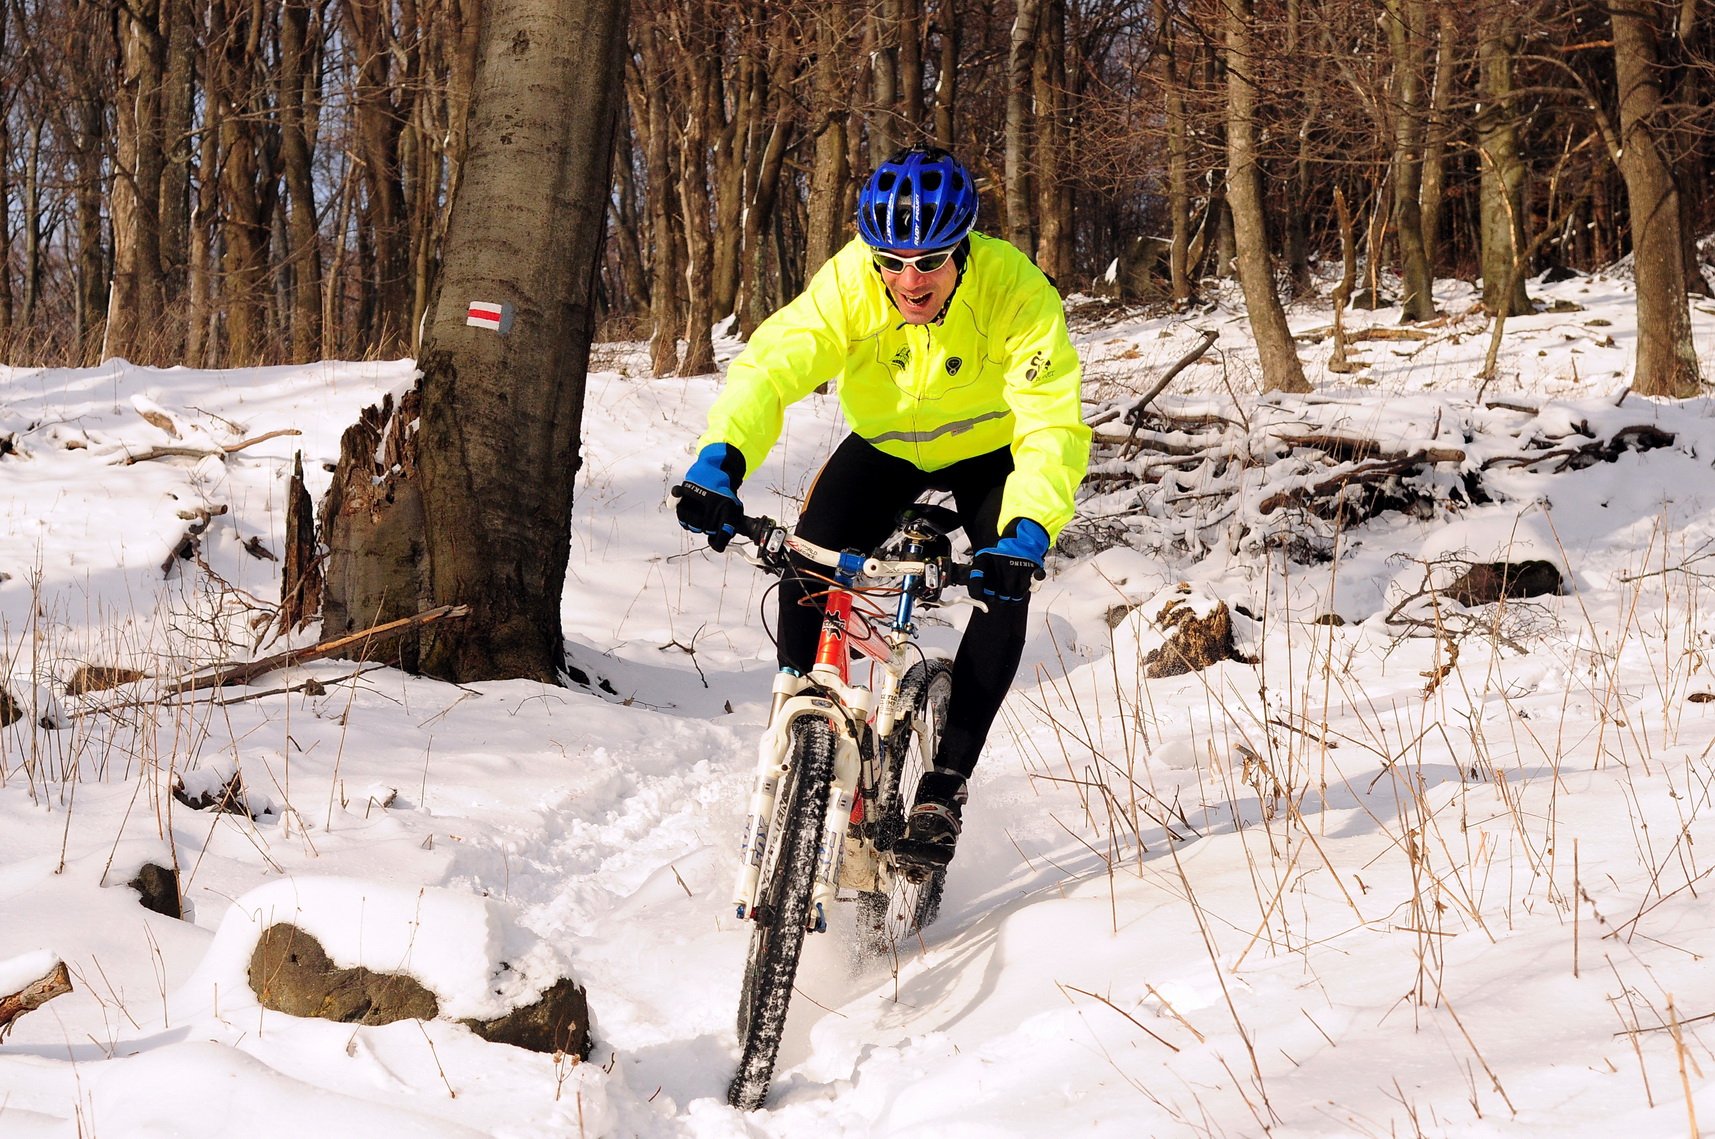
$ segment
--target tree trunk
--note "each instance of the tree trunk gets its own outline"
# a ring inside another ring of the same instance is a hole
[[[347,0],[341,5],[349,47],[356,55],[352,115],[360,179],[364,188],[360,213],[361,239],[370,245],[363,258],[365,295],[363,299],[360,335],[367,348],[395,350],[410,342],[411,282],[408,215],[399,148],[406,121],[402,103],[417,81],[408,65],[395,66],[405,49],[390,29],[391,9],[381,0]]]
[[[425,635],[421,665],[426,673],[459,682],[512,677],[558,683],[565,667],[559,612],[564,588],[596,280],[601,255],[626,28],[626,0],[592,0],[572,8],[552,0],[496,0],[485,7],[479,66],[471,108],[471,145],[447,232],[446,266],[437,288],[421,363],[423,404],[419,451],[430,589],[435,604],[468,604],[472,616]],[[467,324],[469,305],[480,300],[512,305],[512,320],[499,331]]]
[[[1292,175],[1294,201],[1301,202],[1314,201],[1312,150],[1313,133],[1320,118],[1322,93],[1319,86],[1311,85],[1302,95],[1302,107],[1295,108],[1297,149]],[[1290,295],[1293,299],[1313,295],[1310,266],[1309,211],[1288,208],[1282,221],[1282,243]],[[1302,0],[1287,0],[1285,11],[1284,48],[1288,59],[1302,58],[1305,24]]]
[[[1167,0],[1153,0],[1152,19],[1157,35],[1156,65],[1163,92],[1167,158],[1167,198],[1171,229],[1171,245],[1169,255],[1170,296],[1174,305],[1181,308],[1189,304],[1194,294],[1190,276],[1190,249],[1192,240],[1189,153],[1190,135],[1181,71],[1177,56],[1178,41]]]
[[[810,276],[842,246],[848,219],[843,206],[850,176],[846,124],[850,91],[841,74],[838,61],[845,52],[847,35],[842,16],[833,6],[822,6],[815,15],[817,47],[810,117],[815,134],[814,163],[812,171],[805,243],[805,276]]]
[[[1387,29],[1394,67],[1394,128],[1391,178],[1394,192],[1394,212],[1400,253],[1403,296],[1401,300],[1401,321],[1422,321],[1435,317],[1432,271],[1423,239],[1421,207],[1425,105],[1422,76],[1427,19],[1423,0],[1385,0]]]
[[[1009,53],[1005,129],[1004,236],[1028,256],[1034,256],[1036,240],[1031,208],[1032,130],[1034,119],[1031,81],[1043,0],[1015,0],[1015,18],[1012,26]]]
[[[724,80],[720,66],[708,66],[710,90],[707,97],[719,128],[712,156],[709,188],[713,196],[713,268],[710,287],[712,299],[711,309],[715,320],[724,320],[735,313],[742,258],[741,242],[748,132],[745,114],[752,86],[765,83],[765,61],[748,59],[740,68],[741,79],[734,89],[734,114],[725,114]]]
[[[0,114],[0,249],[12,250],[13,246],[12,192],[14,188],[11,178],[13,151],[9,120],[6,115]],[[9,264],[0,267],[0,345],[10,344],[14,323],[15,299],[10,268]],[[0,4],[0,45],[4,45],[7,8]]]
[[[652,332],[650,344],[651,373],[658,377],[678,374],[678,339],[683,324],[673,194],[668,190],[674,183],[671,140],[672,120],[668,102],[668,88],[671,78],[660,48],[661,29],[647,24],[638,30],[636,40],[641,66],[636,82],[646,85],[643,147],[649,199],[650,238],[652,250],[650,291]]]
[[[157,210],[162,273],[173,333],[171,348],[181,351],[188,333],[189,314],[186,304],[191,238],[191,188],[192,122],[196,98],[197,31],[189,0],[163,0],[162,10],[168,23],[166,71],[162,97],[162,128],[164,161]]]
[[[306,0],[285,0],[280,17],[279,115],[281,126],[282,162],[288,197],[286,218],[290,293],[287,337],[292,362],[309,362],[322,356],[321,317],[321,256],[313,172],[312,125],[316,112],[316,87],[320,66],[320,43],[311,41],[311,10]]]
[[[1655,135],[1662,106],[1656,26],[1648,0],[1615,0],[1610,9],[1619,97],[1621,144],[1620,170],[1626,185],[1633,240],[1638,342],[1632,389],[1642,395],[1688,398],[1700,392],[1700,372],[1691,333],[1678,197],[1671,167]]]
[[[906,129],[916,138],[925,127],[923,36],[923,14],[920,0],[892,0],[897,6],[895,18],[899,45],[898,59],[899,115]]]
[[[120,78],[115,119],[115,165],[109,204],[113,244],[113,282],[109,293],[103,357],[121,357],[141,363],[162,365],[172,362],[164,352],[176,346],[159,342],[165,307],[165,288],[162,276],[158,207],[165,161],[162,127],[162,97],[167,45],[160,0],[131,0],[118,6]]]
[[[213,238],[219,207],[218,178],[206,177],[198,180],[197,205],[191,223],[187,264],[187,284],[188,306],[186,348],[187,363],[194,367],[211,366],[218,348],[213,332],[215,321],[214,245]],[[199,169],[209,171],[218,170],[220,100],[209,100],[205,110],[205,121],[198,147]]]
[[[1478,27],[1478,109],[1474,122],[1481,176],[1479,203],[1480,266],[1483,279],[1483,304],[1492,313],[1518,314],[1531,311],[1522,272],[1514,272],[1514,263],[1525,247],[1524,213],[1526,168],[1519,146],[1517,127],[1518,112],[1513,80],[1513,63],[1520,41],[1505,13],[1491,8],[1485,10]]]
[[[222,276],[218,290],[226,334],[224,358],[229,365],[251,366],[260,362],[267,348],[267,285],[270,218],[275,182],[267,163],[272,148],[264,135],[267,127],[258,91],[262,30],[257,21],[260,11],[246,0],[227,0],[217,17],[225,32],[221,40],[211,46],[209,93],[219,115],[220,267]]]
[[[683,0],[678,6],[680,52],[674,68],[679,83],[679,105],[683,108],[678,190],[687,251],[685,270],[686,322],[684,333],[687,351],[678,371],[681,376],[705,375],[715,371],[711,329],[716,315],[714,304],[714,239],[711,226],[710,177],[707,159],[710,119],[716,113],[712,96],[715,75],[711,17],[700,0]]]
[[[1263,390],[1300,393],[1312,390],[1304,375],[1275,287],[1264,217],[1262,181],[1255,141],[1255,106],[1258,94],[1252,80],[1251,0],[1224,0],[1227,61],[1227,180],[1239,276],[1262,368]]]
[[[21,191],[24,237],[24,264],[22,276],[23,291],[18,322],[27,328],[33,324],[42,293],[43,277],[43,249],[44,225],[40,165],[44,128],[39,122],[32,127],[24,165],[24,179]]]
[[[767,278],[764,268],[765,225],[775,217],[775,209],[785,156],[794,118],[789,89],[795,55],[789,47],[786,35],[777,38],[769,86],[777,109],[765,143],[757,156],[750,197],[744,215],[743,257],[744,269],[741,284],[739,310],[741,335],[747,338],[771,311],[778,292],[771,296],[765,285]]]
[[[936,144],[944,149],[953,150],[957,140],[955,136],[955,110],[958,92],[958,67],[960,52],[960,26],[954,0],[939,0],[934,24],[940,38],[934,90],[934,136]]]
[[[1036,255],[1037,264],[1052,281],[1066,278],[1072,269],[1072,243],[1069,225],[1071,208],[1067,156],[1070,151],[1066,110],[1068,75],[1066,67],[1066,14],[1064,0],[1043,0],[1042,42],[1033,73],[1036,109],[1035,188],[1037,194],[1036,213],[1040,221]]]
[[[111,268],[104,233],[104,169],[110,143],[107,108],[113,94],[107,87],[112,62],[100,54],[110,40],[108,35],[98,34],[109,15],[105,6],[83,0],[72,0],[72,17],[82,32],[74,79],[77,88],[65,93],[66,113],[70,120],[75,228],[74,283],[77,363],[89,363],[90,350],[99,344],[93,337],[107,312]]]
[[[1441,220],[1445,190],[1447,145],[1453,130],[1453,100],[1456,70],[1458,63],[1458,11],[1451,5],[1443,4],[1438,7],[1438,22],[1433,89],[1429,97],[1430,113],[1424,155],[1421,200],[1422,240],[1433,275],[1437,267],[1443,264],[1441,230]]]
[[[634,136],[631,126],[631,116],[622,107],[615,155],[622,156],[615,166],[615,200],[610,206],[610,238],[617,247],[613,254],[621,284],[621,303],[610,302],[610,314],[625,317],[636,316],[648,301],[649,287],[641,234],[645,217],[633,162],[624,159],[634,152]]]
[[[899,79],[899,0],[877,0],[869,9],[870,35],[875,42],[870,61],[874,111],[869,120],[868,143],[868,168],[873,169],[898,149],[907,125],[898,113]]]

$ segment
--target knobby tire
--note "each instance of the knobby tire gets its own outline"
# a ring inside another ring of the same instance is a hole
[[[776,805],[775,834],[763,869],[737,1021],[742,1060],[728,1091],[729,1103],[743,1111],[760,1107],[768,1091],[783,1032],[805,934],[811,922],[811,903],[837,744],[830,722],[817,716],[800,717],[793,725],[790,765]]]
[[[900,711],[895,727],[884,742],[886,761],[877,797],[876,845],[884,856],[904,833],[906,816],[922,775],[932,762],[942,733],[951,692],[951,664],[943,658],[928,658],[912,666],[902,681],[897,698]],[[938,915],[946,876],[945,867],[918,870],[915,881],[895,871],[888,892],[859,892],[858,899],[859,949],[868,956],[897,956],[898,946],[932,923]]]

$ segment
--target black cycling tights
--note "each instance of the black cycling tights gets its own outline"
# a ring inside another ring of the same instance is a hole
[[[1014,467],[1007,448],[961,461],[935,472],[925,472],[907,461],[886,455],[854,434],[847,437],[819,472],[806,498],[796,529],[798,535],[824,548],[871,551],[891,534],[898,512],[928,490],[950,491],[974,551],[995,544],[1004,482]],[[990,605],[989,612],[973,611],[955,658],[948,721],[934,763],[969,777],[1020,662],[1027,629],[1028,602]],[[779,663],[807,672],[813,661],[821,623],[820,608],[799,603],[825,586],[789,574],[780,585]],[[801,561],[799,569],[815,568]]]

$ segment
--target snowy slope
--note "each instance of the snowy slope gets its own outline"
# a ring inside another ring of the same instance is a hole
[[[1197,553],[1143,517],[1128,544],[1059,563],[1039,598],[1025,668],[980,769],[941,921],[897,963],[852,961],[841,923],[809,947],[769,1108],[744,1117],[723,1102],[737,1052],[731,1029],[746,938],[726,907],[740,814],[772,669],[764,577],[685,538],[666,504],[719,379],[644,379],[631,349],[605,348],[592,379],[563,620],[572,660],[612,692],[509,683],[452,686],[327,660],[193,699],[155,703],[159,681],[73,698],[63,685],[80,664],[133,667],[167,679],[208,661],[254,652],[252,622],[277,598],[279,565],[245,552],[248,540],[279,552],[291,456],[300,449],[315,493],[356,410],[410,381],[409,362],[212,372],[134,368],[0,371],[0,430],[18,451],[0,459],[0,640],[6,683],[31,714],[0,734],[0,980],[63,958],[76,990],[19,1019],[0,1048],[0,1136],[726,1136],[1679,1135],[1714,1117],[1708,881],[1715,728],[1707,556],[1715,488],[1709,402],[1622,401],[1632,337],[1627,281],[1590,278],[1532,290],[1584,308],[1510,320],[1500,376],[1483,393],[1536,411],[1486,411],[1473,399],[1487,335],[1463,284],[1437,292],[1449,320],[1420,341],[1360,341],[1371,367],[1350,377],[1326,374],[1327,339],[1303,346],[1319,401],[1344,400],[1352,432],[1419,444],[1456,424],[1515,433],[1651,423],[1676,443],[1575,471],[1496,474],[1505,499],[1421,519],[1389,514],[1342,536],[1340,557],[1314,566],[1225,546]],[[328,932],[337,959],[419,974],[453,1004],[477,1007],[506,960],[525,989],[561,960],[588,986],[597,1046],[585,1065],[485,1043],[449,1021],[356,1028],[261,1011],[243,976],[257,924],[287,910]],[[1222,304],[1187,319],[1125,317],[1081,332],[1093,406],[1143,388],[1210,326],[1219,350],[1176,381],[1163,406],[1290,422],[1305,406],[1260,401],[1240,311]],[[1384,621],[1440,553],[1540,555],[1564,569],[1572,592],[1477,611],[1457,646]],[[1260,661],[1149,681],[1138,660],[1163,639],[1148,601],[1178,581],[1244,610],[1238,638]],[[747,508],[786,516],[841,429],[832,399],[795,407],[781,446],[745,487]],[[144,860],[176,860],[187,888],[188,921],[148,914],[123,885]],[[169,788],[218,786],[238,770],[259,819],[187,810]],[[124,460],[152,447],[228,445],[292,429],[221,457]],[[198,509],[211,511],[199,568],[166,560]],[[1698,310],[1699,343],[1715,368],[1715,318]],[[1293,327],[1314,333],[1330,314],[1306,307]],[[1348,317],[1359,328],[1398,319],[1386,311]]]

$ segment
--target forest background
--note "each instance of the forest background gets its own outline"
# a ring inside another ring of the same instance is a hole
[[[849,235],[856,180],[897,145],[924,137],[953,148],[980,176],[984,228],[1021,245],[1065,291],[1192,306],[1203,279],[1239,273],[1263,355],[1264,387],[1303,388],[1295,361],[1269,355],[1271,299],[1307,292],[1317,262],[1345,261],[1355,302],[1397,300],[1407,321],[1435,318],[1434,277],[1481,279],[1483,305],[1500,320],[1525,308],[1524,278],[1555,266],[1584,270],[1635,257],[1641,337],[1634,387],[1657,394],[1693,395],[1700,380],[1685,315],[1688,293],[1708,293],[1694,239],[1715,227],[1709,178],[1715,39],[1697,0],[1471,0],[1453,5],[1422,0],[636,0],[631,5],[606,242],[597,289],[601,338],[650,340],[655,375],[712,373],[711,331],[730,317],[744,334],[788,298]],[[466,153],[482,0],[0,0],[0,358],[13,364],[131,362],[215,366],[414,355],[440,269],[440,245]],[[1379,297],[1384,272],[1404,296]]]

